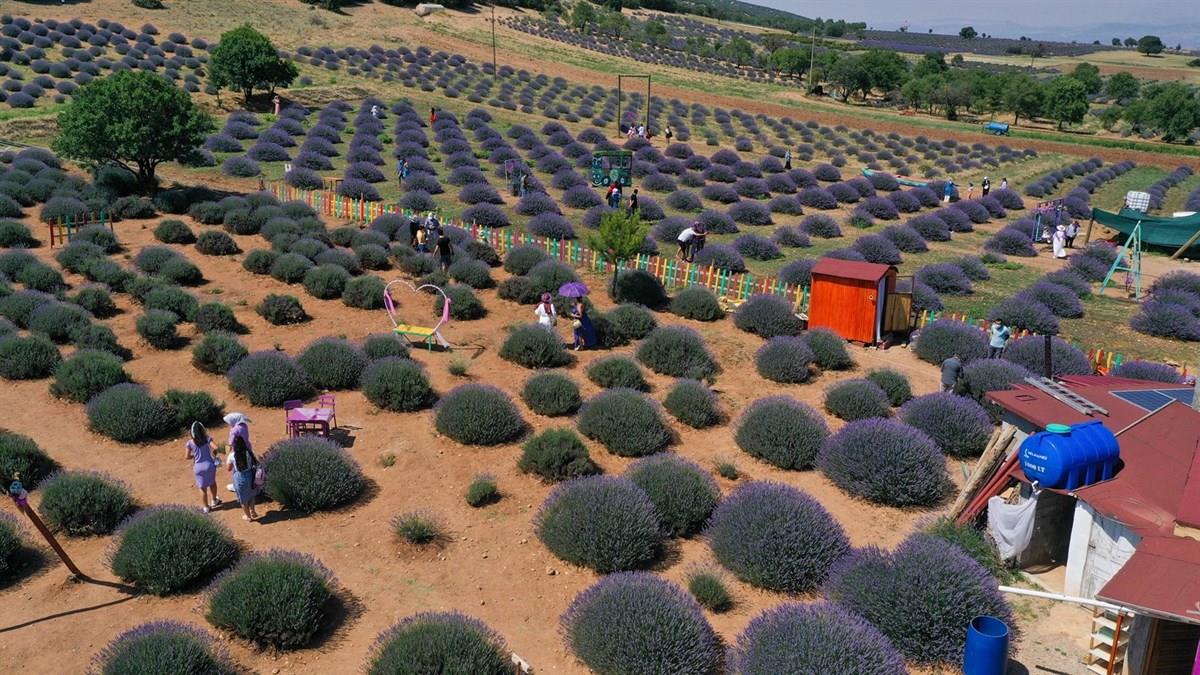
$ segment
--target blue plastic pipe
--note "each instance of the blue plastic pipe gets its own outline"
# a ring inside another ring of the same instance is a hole
[[[971,620],[968,629],[964,653],[963,666],[964,675],[1005,675],[1007,669],[1009,642],[1009,628],[1002,620],[991,616],[980,616]]]

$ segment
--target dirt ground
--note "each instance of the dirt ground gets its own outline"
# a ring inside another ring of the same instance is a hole
[[[368,494],[345,510],[302,517],[266,503],[260,523],[245,523],[234,505],[213,513],[247,549],[286,548],[312,553],[336,573],[347,608],[334,629],[311,648],[276,655],[233,640],[225,642],[240,666],[260,672],[325,673],[357,671],[376,635],[398,619],[422,610],[459,610],[481,618],[502,634],[511,648],[542,673],[585,673],[563,649],[556,622],[573,597],[598,576],[557,560],[533,535],[531,519],[550,488],[516,470],[519,444],[490,448],[464,447],[435,434],[431,412],[400,414],[376,411],[359,392],[338,392],[338,423],[349,435],[348,448],[372,484]],[[30,673],[80,672],[96,652],[123,630],[151,619],[173,619],[206,626],[200,593],[161,598],[133,594],[113,577],[104,559],[112,538],[62,539],[65,547],[95,583],[68,582],[64,568],[46,552],[47,562],[33,576],[1,590],[0,663],[19,664]],[[149,445],[122,445],[88,432],[84,406],[54,400],[44,381],[8,383],[0,392],[8,429],[30,436],[66,468],[104,470],[126,481],[141,506],[166,503],[199,504],[181,438]],[[252,350],[278,348],[294,354],[317,337],[340,334],[354,341],[389,327],[386,315],[313,299],[300,290],[241,270],[240,256],[212,259],[185,248],[185,254],[202,268],[209,282],[195,291],[202,301],[214,299],[230,304],[249,332],[242,341]],[[850,498],[816,472],[785,472],[749,458],[734,445],[732,423],[699,432],[673,424],[680,435],[672,450],[711,469],[716,461],[732,459],[748,480],[780,480],[812,493],[842,523],[854,545],[894,546],[931,512],[878,507]],[[847,373],[826,373],[805,385],[777,385],[753,374],[752,357],[761,340],[737,331],[729,320],[696,325],[723,367],[714,387],[731,418],[760,396],[783,392],[818,406],[825,386],[885,364],[909,374],[917,395],[937,387],[936,370],[903,349],[879,351],[850,347],[859,367]],[[126,367],[134,379],[158,394],[170,387],[206,390],[251,417],[254,442],[261,449],[285,436],[281,410],[249,407],[230,391],[224,379],[197,371],[189,364],[189,350],[158,351],[139,341],[132,325],[139,311],[123,296],[117,296],[123,313],[107,321],[135,355]],[[489,315],[483,320],[452,323],[444,334],[472,359],[467,379],[497,384],[515,396],[529,372],[500,359],[496,351],[507,328],[533,319],[529,308],[498,299],[493,291],[481,291]],[[1062,645],[1070,636],[1052,639],[1058,620],[1039,605],[1020,604],[1026,635],[1018,656],[1031,671],[1038,664],[1061,669],[1062,656],[1040,644]],[[387,526],[392,514],[415,509],[429,510],[443,520],[453,540],[439,549],[411,549],[396,543]],[[760,610],[788,599],[730,579],[736,605],[729,613],[708,616],[723,638],[730,641]],[[297,294],[314,320],[301,326],[277,327],[265,323],[251,308],[272,291]],[[672,543],[659,573],[679,581],[692,566],[713,563],[707,547],[698,539]],[[466,505],[461,493],[480,472],[494,474],[505,497],[498,504],[477,510]],[[448,373],[449,354],[413,351],[414,358],[425,364],[436,390],[443,393],[464,380]],[[116,230],[129,256],[152,241],[154,220],[121,222]],[[609,352],[582,352],[568,371],[589,396],[598,390],[582,375],[587,364]],[[428,297],[399,297],[402,316],[419,319],[433,316]],[[588,441],[595,460],[613,475],[630,463]],[[534,430],[571,423],[539,417],[521,406]],[[654,399],[663,397],[670,379],[649,373]],[[237,238],[246,252],[264,244],[256,237]],[[960,482],[968,467],[955,460],[949,470]],[[680,323],[674,316],[658,314],[659,323]],[[386,469],[379,460],[392,454],[396,462]],[[53,251],[43,246],[36,255],[47,260]],[[718,477],[723,492],[736,484]],[[588,278],[592,287],[602,287],[603,279]],[[1070,649],[1069,665],[1081,649]]]

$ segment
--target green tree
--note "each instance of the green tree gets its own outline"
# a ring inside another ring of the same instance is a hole
[[[927,108],[932,112],[934,90],[939,86],[940,75],[935,74],[921,77],[914,77],[904,84],[901,90],[901,100],[910,107],[917,109]]]
[[[1100,113],[1099,117],[1102,127],[1106,130],[1111,131],[1123,117],[1124,112],[1121,106],[1113,105],[1106,108]]]
[[[1020,118],[1033,119],[1041,113],[1043,98],[1043,86],[1035,79],[1027,74],[1021,73],[1010,77],[1004,86],[1003,103],[1005,109],[1014,114],[1014,124],[1019,123]]]
[[[124,71],[93,81],[79,90],[58,117],[58,134],[52,143],[55,153],[94,167],[111,163],[125,168],[137,176],[139,188],[144,191],[152,190],[156,184],[155,171],[160,163],[184,158],[195,151],[215,127],[209,115],[197,107],[188,94],[160,75],[144,71]]]
[[[656,45],[664,45],[668,40],[668,32],[666,27],[662,22],[655,20],[650,20],[645,23],[644,27],[644,31],[647,41]]]
[[[973,39],[978,36],[977,32],[974,28],[970,26],[966,26],[960,30],[959,35],[962,39],[969,40]]]
[[[800,76],[808,70],[809,64],[809,54],[802,49],[793,47],[787,47],[776,50],[771,56],[771,61],[772,67],[779,71],[793,75]]]
[[[1105,91],[1108,98],[1115,102],[1129,101],[1137,98],[1140,88],[1140,83],[1133,75],[1125,71],[1121,71],[1110,76],[1106,84]]]
[[[941,52],[925,53],[913,68],[912,75],[915,78],[921,78],[931,75],[936,75],[947,71],[949,68],[945,60],[945,55]]]
[[[1113,37],[1115,38],[1112,38],[1111,43],[1113,47],[1120,47],[1122,43],[1121,39],[1117,37]]]
[[[1145,35],[1137,41],[1137,51],[1145,55],[1156,55],[1161,53],[1166,47],[1159,36],[1149,35]]]
[[[871,88],[871,74],[864,68],[862,57],[855,55],[848,55],[840,58],[831,65],[828,71],[827,79],[833,86],[842,89],[844,96],[847,100],[854,94],[859,93],[864,99]]]
[[[1138,39],[1131,37],[1127,37],[1124,41],[1124,45],[1127,47],[1134,47],[1138,45]]]
[[[570,14],[570,23],[575,29],[586,31],[589,25],[596,22],[597,18],[597,14],[595,9],[590,2],[583,1],[577,1]]]
[[[752,44],[747,40],[739,36],[735,36],[727,43],[721,47],[720,52],[724,58],[739,65],[744,65],[750,63],[754,57],[754,49]]]
[[[1193,130],[1200,126],[1200,103],[1197,99],[1195,90],[1179,82],[1161,83],[1147,88],[1142,99],[1145,103],[1143,124],[1163,136],[1164,141],[1170,142],[1187,139]]]
[[[210,78],[215,86],[241,91],[245,100],[249,100],[255,88],[263,88],[272,93],[276,87],[289,85],[299,75],[296,66],[290,61],[280,58],[276,49],[269,39],[247,24],[223,34],[218,44],[212,48],[210,59]]]
[[[869,49],[861,57],[861,67],[867,72],[868,88],[884,92],[888,92],[899,88],[908,77],[908,62],[896,52],[878,49]]]
[[[1069,75],[1084,84],[1088,94],[1093,95],[1098,93],[1103,89],[1104,83],[1098,67],[1090,63],[1083,62],[1078,64]]]
[[[648,227],[643,224],[638,214],[618,210],[603,214],[597,233],[587,233],[586,241],[588,245],[606,261],[614,266],[614,274],[612,280],[612,290],[616,288],[617,273],[624,261],[634,258],[641,250],[644,245]]]
[[[1071,77],[1059,77],[1050,82],[1045,88],[1043,109],[1046,116],[1057,123],[1057,128],[1061,131],[1065,124],[1082,122],[1088,110],[1087,90],[1084,84]]]

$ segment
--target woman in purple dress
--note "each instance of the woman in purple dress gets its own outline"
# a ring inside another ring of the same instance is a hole
[[[201,493],[204,511],[209,512],[223,502],[218,498],[215,480],[217,464],[214,458],[212,440],[204,426],[198,421],[191,426],[191,438],[186,444],[187,458],[192,460],[195,482]],[[211,503],[207,497],[211,493]]]

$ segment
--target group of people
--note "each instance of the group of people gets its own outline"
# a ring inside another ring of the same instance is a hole
[[[648,139],[648,132],[645,125],[639,125],[635,126],[631,124],[627,130],[627,138],[631,139],[636,138]],[[668,141],[669,143],[669,136]]]
[[[609,186],[605,197],[607,205],[614,210],[620,210],[622,207],[623,196],[621,184],[619,180],[614,180]],[[639,207],[639,196],[638,188],[633,188],[625,208],[630,215],[638,213]]]
[[[951,180],[947,180],[944,186],[943,203],[950,203],[957,185]],[[984,176],[981,185],[981,196],[985,197],[989,195],[991,191],[991,182],[989,176]],[[975,185],[973,182],[969,182],[966,199],[974,199]],[[1008,182],[1005,176],[1000,185],[1000,189],[1004,190],[1008,188]]]
[[[572,320],[573,340],[572,348],[576,351],[596,345],[596,334],[594,326],[588,315],[587,308],[582,297],[576,298],[568,316]],[[555,333],[558,316],[551,293],[543,293],[537,306],[534,311],[539,326]]]
[[[233,481],[228,487],[234,492],[243,512],[243,519],[247,521],[257,520],[256,497],[265,480],[265,473],[252,449],[249,432],[250,419],[243,414],[234,412],[222,418],[229,427],[228,452],[225,463]],[[203,424],[197,421],[192,424],[189,439],[186,444],[186,458],[191,461],[195,483],[201,494],[204,512],[208,513],[224,504],[217,494],[216,473],[220,461],[217,456],[220,450]]]
[[[437,253],[442,271],[447,272],[453,260],[453,242],[433,212],[428,212],[423,221],[414,215],[409,218],[410,246],[419,252],[424,253],[430,252],[431,248]]]
[[[988,329],[988,359],[995,359],[1001,358],[1006,347],[1012,336],[1012,330],[1000,319],[994,319]],[[941,378],[942,392],[955,392],[964,372],[964,363],[960,353],[956,352],[941,363]]]
[[[1066,249],[1074,248],[1075,241],[1080,231],[1080,225],[1074,220],[1071,221],[1065,225],[1059,224],[1051,236],[1051,241],[1054,257],[1058,259],[1067,259]]]

